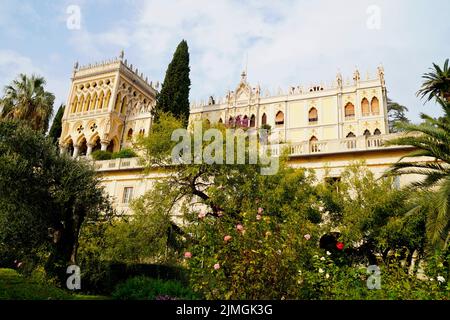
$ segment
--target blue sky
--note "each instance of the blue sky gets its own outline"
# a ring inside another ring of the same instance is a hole
[[[418,122],[420,111],[438,116],[439,108],[432,104],[425,105],[414,95],[421,83],[421,75],[435,62],[442,64],[450,55],[450,24],[448,20],[450,5],[448,0],[425,1],[387,0],[306,1],[170,0],[135,0],[115,1],[109,0],[27,1],[0,0],[0,86],[7,84],[20,72],[40,74],[47,79],[48,89],[56,94],[58,104],[66,101],[69,87],[72,68],[75,61],[85,64],[115,57],[124,48],[126,58],[153,81],[162,81],[176,45],[184,38],[188,41],[191,57],[191,100],[206,100],[209,95],[220,97],[237,85],[241,71],[247,63],[249,81],[273,91],[290,86],[333,81],[338,70],[346,77],[351,77],[356,66],[364,77],[368,71],[373,75],[381,62],[384,67],[389,97],[410,108],[409,117]],[[67,26],[67,8],[72,5],[79,6],[81,14],[80,29],[70,30]],[[367,22],[376,21],[377,28],[369,28]]]

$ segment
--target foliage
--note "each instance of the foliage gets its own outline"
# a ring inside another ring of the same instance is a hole
[[[398,132],[399,128],[397,127],[397,123],[408,123],[410,122],[406,115],[408,108],[396,102],[395,102],[388,98],[387,101],[388,122],[389,128],[389,132]]]
[[[433,193],[429,195],[424,194],[427,198],[432,198],[433,201],[429,203],[428,208],[427,231],[430,244],[434,246],[441,246],[449,242],[450,220],[450,203],[449,199],[450,191],[450,117],[450,103],[440,99],[438,101],[442,107],[444,114],[443,118],[436,119],[424,114],[420,116],[426,121],[420,125],[410,124],[400,124],[404,131],[409,134],[388,142],[389,145],[405,145],[414,146],[416,149],[403,157],[391,167],[390,174],[417,174],[423,176],[423,180],[416,182],[411,185],[411,189],[419,189]],[[425,162],[409,161],[404,161],[410,158],[416,158],[418,157],[426,157],[434,160]],[[414,209],[418,210],[424,206],[419,206]]]
[[[182,40],[177,47],[172,60],[167,69],[164,81],[161,90],[158,95],[155,110],[155,120],[158,121],[161,112],[170,112],[176,117],[182,119],[184,126],[186,126],[190,111],[189,98],[189,93],[191,82],[189,76],[190,71],[188,46],[186,41]]]
[[[57,143],[59,138],[60,138],[62,131],[62,118],[64,114],[65,109],[65,105],[61,104],[53,120],[53,122],[48,134],[54,143]]]
[[[196,295],[188,288],[184,286],[181,282],[170,280],[153,279],[151,278],[141,276],[128,279],[127,281],[118,285],[112,295],[115,299],[126,300],[157,300],[162,297],[167,296],[172,299],[185,299],[189,300],[196,299]]]
[[[0,189],[5,191],[0,194],[0,248],[13,253],[16,259],[27,259],[31,261],[46,260],[46,271],[64,277],[66,264],[76,264],[79,230],[85,221],[96,220],[101,213],[105,213],[104,217],[108,217],[112,211],[108,197],[104,193],[96,173],[88,164],[65,156],[60,156],[56,146],[42,134],[20,123],[8,121],[0,121]]]
[[[108,160],[112,159],[112,155],[113,155],[110,151],[98,150],[91,152],[91,157],[95,160],[99,161],[102,160]]]
[[[113,153],[111,157],[112,159],[125,158],[130,158],[137,157],[137,155],[133,150],[125,148],[126,149],[121,149],[120,151],[116,152]]]
[[[393,187],[393,177],[376,180],[373,174],[363,163],[355,163],[342,172],[340,181],[332,185],[322,184],[319,193],[325,209],[330,217],[329,232],[337,229],[340,233],[340,241],[347,243],[350,247],[356,244],[358,249],[353,252],[358,258],[376,264],[375,254],[380,254],[385,258],[389,250],[395,250],[407,248],[411,255],[415,249],[423,252],[424,240],[425,218],[423,214],[413,215],[407,215],[408,208],[414,207],[408,200],[408,194]]]
[[[434,98],[445,100],[450,103],[450,76],[449,59],[446,59],[442,68],[433,62],[433,68],[430,68],[431,72],[425,73],[422,77],[424,81],[421,88],[416,94],[422,98],[426,97],[428,102]]]
[[[45,282],[44,280],[37,280],[33,278],[26,278],[20,275],[17,271],[10,269],[0,269],[0,300],[59,300],[98,299],[105,299],[105,297],[97,296],[76,295],[63,290]]]
[[[18,79],[14,80],[11,84],[6,86],[4,90],[5,94],[1,100],[0,98],[1,112],[0,118],[21,120],[35,130],[46,132],[48,128],[50,119],[53,113],[53,105],[55,97],[52,93],[45,91],[44,87],[46,83],[45,79],[41,77],[33,75],[29,78],[24,74],[20,74]]]

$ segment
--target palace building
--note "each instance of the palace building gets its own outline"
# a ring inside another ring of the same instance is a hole
[[[248,82],[246,72],[242,73],[235,90],[227,92],[224,98],[210,97],[207,101],[191,104],[190,121],[201,120],[245,127],[270,128],[271,140],[277,143],[270,146],[273,155],[278,155],[281,148],[288,147],[289,164],[295,167],[304,167],[314,169],[319,179],[338,179],[343,169],[354,161],[364,160],[377,177],[391,165],[412,149],[406,146],[384,146],[384,142],[397,135],[389,133],[388,125],[386,87],[383,68],[379,67],[374,75],[362,78],[358,70],[354,71],[352,78],[344,80],[340,73],[329,85],[321,84],[304,87],[297,85],[272,93]],[[60,140],[60,151],[76,157],[89,157],[94,150],[107,150],[115,152],[128,147],[137,136],[147,134],[152,124],[151,110],[154,106],[159,83],[153,84],[125,60],[122,52],[118,58],[100,63],[81,67],[76,63],[73,70],[72,83],[62,124],[62,132]],[[144,194],[160,176],[161,172],[145,172],[138,158],[94,161],[95,170],[101,175],[108,193],[113,197],[116,208],[127,212],[130,200]],[[401,176],[395,181],[398,186],[405,184],[416,177]]]

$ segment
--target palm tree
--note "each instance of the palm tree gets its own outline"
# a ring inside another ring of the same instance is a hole
[[[446,60],[442,69],[434,63],[433,64],[434,69],[430,67],[431,72],[425,74],[421,77],[425,80],[421,88],[416,94],[422,98],[428,96],[427,101],[429,101],[434,97],[438,97],[444,99],[448,102],[450,101],[450,78],[449,59]]]
[[[5,95],[0,101],[0,108],[1,112],[0,117],[10,119],[24,120],[35,130],[44,132],[48,130],[49,122],[53,112],[53,105],[55,97],[52,93],[45,91],[44,87],[46,83],[45,78],[34,75],[28,77],[24,74],[20,74],[19,77],[4,89]]]
[[[450,213],[450,102],[440,98],[436,98],[437,102],[441,105],[444,112],[444,116],[437,119],[431,117],[425,114],[421,114],[421,118],[425,121],[419,125],[406,123],[399,123],[398,125],[406,134],[403,136],[389,141],[387,145],[407,145],[415,147],[415,150],[404,156],[396,163],[390,169],[387,174],[415,174],[422,175],[425,179],[411,184],[408,188],[425,190],[429,191],[426,208],[423,204],[415,207],[411,212],[426,209],[428,214],[427,223],[427,233],[430,244],[437,246],[441,244],[447,245],[449,241]],[[426,162],[400,161],[413,157],[425,157]]]

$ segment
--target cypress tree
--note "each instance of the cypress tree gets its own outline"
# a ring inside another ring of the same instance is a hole
[[[60,137],[62,130],[62,118],[64,114],[65,106],[64,104],[61,104],[56,114],[49,132],[49,137],[51,137],[52,141],[56,143]]]
[[[187,124],[190,110],[189,105],[189,93],[191,82],[189,76],[190,71],[188,45],[186,41],[182,40],[177,47],[173,56],[173,58],[167,69],[160,93],[158,94],[156,106],[154,111],[155,121],[158,121],[159,115],[162,112],[170,112],[176,117],[182,119],[185,124]]]

